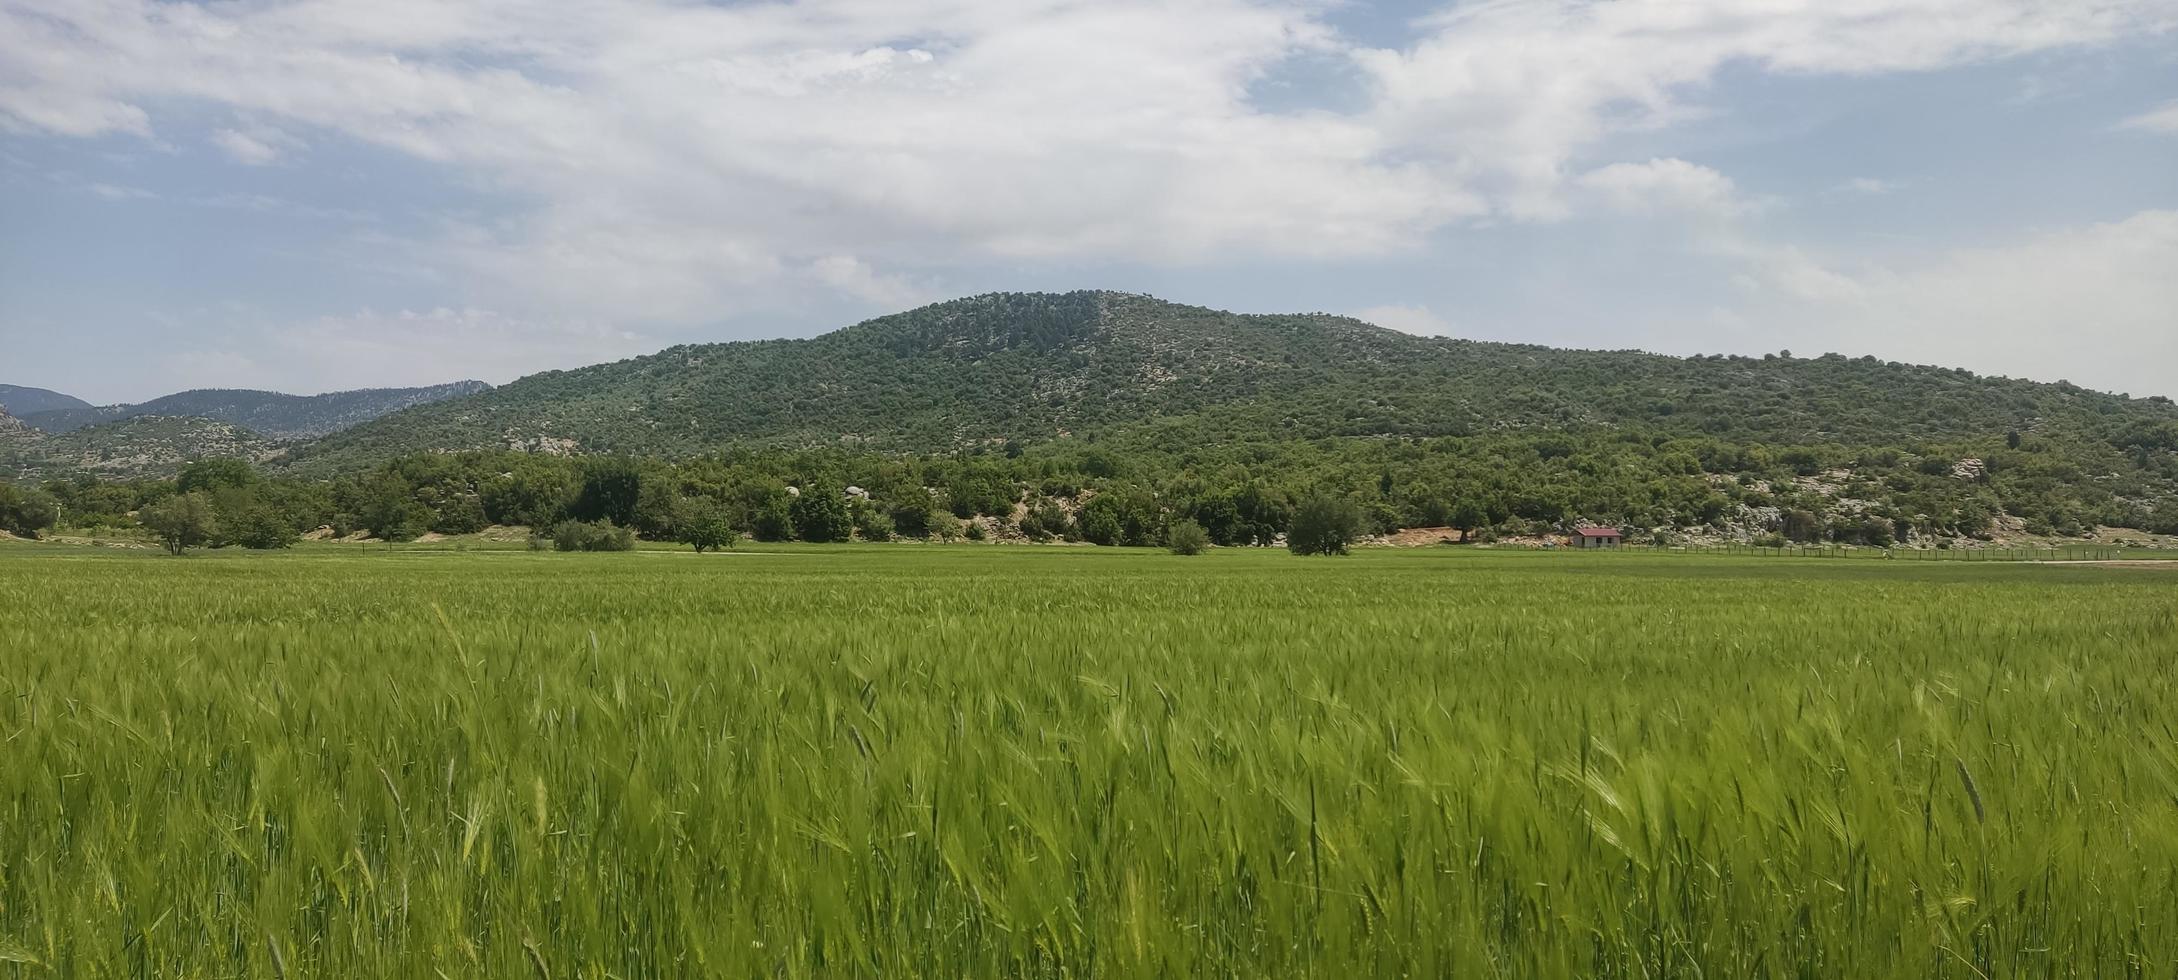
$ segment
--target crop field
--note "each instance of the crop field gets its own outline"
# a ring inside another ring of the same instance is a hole
[[[175,559],[16,545],[0,549],[0,977],[964,978],[1361,977],[2171,977],[2178,968],[2178,572],[2149,568],[1417,551],[1322,559],[1226,549],[1198,558],[1102,549],[877,546],[728,554],[339,551]]]

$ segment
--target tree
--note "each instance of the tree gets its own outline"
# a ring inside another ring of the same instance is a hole
[[[841,490],[821,483],[803,487],[790,506],[790,516],[795,533],[801,540],[818,543],[845,541],[850,537],[853,527]]]
[[[357,488],[357,505],[354,512],[359,525],[381,540],[391,542],[415,540],[432,524],[433,513],[414,498],[414,490],[404,478],[389,472],[372,477]]]
[[[1821,522],[1814,513],[1796,508],[1783,510],[1780,519],[1780,533],[1789,540],[1801,543],[1813,542],[1819,540],[1822,530]]]
[[[221,522],[234,543],[253,550],[269,550],[289,547],[299,538],[292,524],[276,509],[269,505],[259,503],[244,508],[229,520]]]
[[[682,497],[672,507],[672,523],[678,540],[691,545],[699,555],[707,550],[732,549],[740,536],[726,516],[723,506],[713,499],[705,497]]]
[[[889,516],[897,535],[913,538],[927,538],[932,531],[934,511],[929,493],[920,486],[905,488],[899,497],[893,501],[889,509]]]
[[[56,499],[42,490],[18,487],[12,484],[0,482],[0,529],[25,538],[36,538],[40,532],[55,525],[59,515]]]
[[[180,555],[188,548],[200,546],[212,539],[218,532],[214,511],[207,495],[200,491],[174,495],[144,508],[139,515],[140,522],[157,536],[171,554]]]
[[[1362,516],[1351,503],[1341,498],[1319,494],[1303,502],[1297,510],[1288,533],[1288,547],[1293,553],[1303,555],[1341,555],[1347,553],[1350,545],[1358,536]]]
[[[1076,517],[1075,522],[1083,539],[1093,544],[1107,546],[1118,544],[1122,534],[1121,508],[1110,497],[1100,496],[1091,500],[1081,508]]]
[[[752,536],[760,541],[775,542],[791,540],[793,533],[793,526],[790,499],[782,490],[763,497],[754,507],[751,519]]]
[[[625,527],[634,523],[641,496],[643,477],[635,461],[626,457],[616,457],[587,460],[583,467],[583,480],[574,502],[569,509],[572,516],[583,521],[608,520]]]
[[[1191,556],[1201,554],[1210,547],[1210,538],[1208,532],[1199,524],[1192,520],[1183,520],[1169,528],[1167,535],[1167,546],[1176,555]]]
[[[225,487],[246,487],[256,485],[261,478],[252,465],[244,459],[222,458],[199,461],[189,464],[181,471],[176,481],[176,490],[183,494],[201,491],[210,491]]]

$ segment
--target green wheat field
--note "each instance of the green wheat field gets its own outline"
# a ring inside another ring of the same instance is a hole
[[[1316,559],[1242,550],[1194,558],[1104,549],[872,546],[716,555],[320,550],[175,559],[20,546],[0,551],[0,977],[894,978],[1435,977],[2172,977],[2178,970],[2178,572],[2138,568],[1421,551]]]

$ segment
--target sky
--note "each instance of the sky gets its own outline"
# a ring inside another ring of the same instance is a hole
[[[1241,312],[1339,312],[1411,332],[1567,346],[1686,353],[1840,352],[2129,392],[2178,396],[2178,0],[811,0],[793,3],[563,0],[0,0],[0,382],[53,388],[106,404],[204,386],[301,392],[512,378],[699,342],[815,334],[931,301],[998,290],[1116,289]]]

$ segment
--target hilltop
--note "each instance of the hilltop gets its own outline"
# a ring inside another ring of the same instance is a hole
[[[58,434],[125,419],[148,416],[204,419],[226,423],[273,440],[306,439],[326,435],[406,408],[490,390],[490,385],[477,381],[462,381],[427,387],[365,389],[304,396],[265,391],[232,389],[203,389],[186,391],[131,405],[92,406],[71,398],[75,404],[40,410],[9,408],[13,413],[41,431]]]
[[[2178,421],[2168,399],[2133,399],[2067,385],[1983,377],[1961,370],[1842,357],[1672,357],[1632,351],[1586,351],[1408,335],[1333,315],[1241,315],[1111,292],[980,295],[882,317],[813,338],[684,346],[620,362],[536,375],[478,394],[411,408],[293,449],[281,462],[301,472],[340,473],[416,452],[501,449],[687,457],[730,447],[842,446],[897,453],[943,453],[987,445],[1077,439],[1154,446],[1355,437],[1420,437],[1516,431],[1635,431],[1777,445],[1890,445],[1982,439],[2014,432],[2103,441],[2129,429]]]
[[[0,384],[0,412],[20,417],[41,412],[92,408],[90,403],[75,397],[47,389]]]

